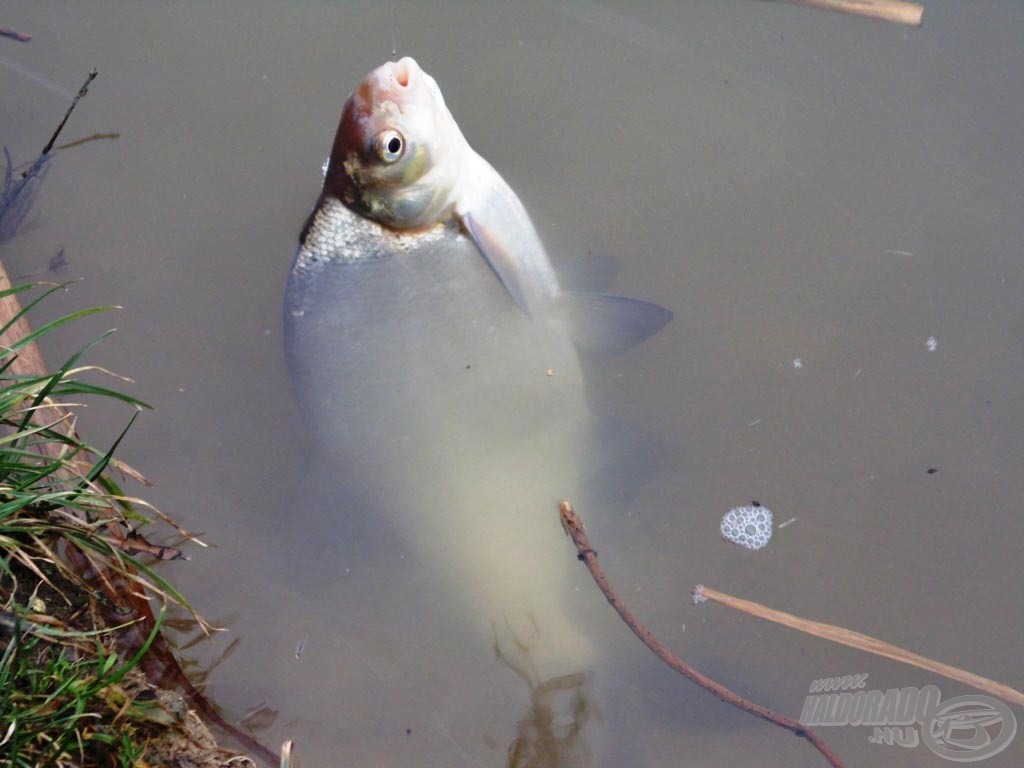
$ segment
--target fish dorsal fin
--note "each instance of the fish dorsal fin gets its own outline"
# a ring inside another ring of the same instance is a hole
[[[615,352],[624,350],[657,333],[672,319],[673,314],[670,310],[650,302],[627,297],[597,293],[562,291],[556,299],[559,311],[566,320],[572,338],[579,348],[589,351]]]
[[[508,244],[501,239],[493,229],[488,227],[469,211],[460,217],[465,231],[505,289],[520,309],[529,317],[530,313],[522,283],[522,275],[516,264],[515,255],[511,252]]]

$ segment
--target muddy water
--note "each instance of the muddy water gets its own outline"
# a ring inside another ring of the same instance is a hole
[[[14,276],[43,271],[61,246],[69,263],[61,277],[83,278],[52,312],[102,302],[125,307],[89,329],[121,328],[94,359],[137,380],[130,390],[159,407],[141,418],[123,446],[123,456],[152,477],[152,500],[217,546],[167,570],[207,615],[231,631],[190,651],[206,664],[237,638],[238,646],[211,674],[208,692],[236,717],[263,701],[280,714],[261,734],[269,742],[296,737],[306,765],[498,765],[528,704],[528,690],[477,638],[452,631],[444,587],[396,549],[371,580],[353,578],[350,565],[267,536],[267,521],[287,519],[323,543],[348,535],[326,504],[315,514],[295,503],[307,458],[281,350],[280,303],[297,233],[313,201],[341,103],[356,80],[393,53],[413,55],[436,77],[466,136],[520,192],[555,260],[575,274],[596,262],[613,290],[668,305],[677,317],[656,339],[587,371],[594,407],[628,429],[609,432],[654,446],[655,461],[626,479],[599,554],[610,576],[661,638],[695,665],[760,702],[796,716],[814,678],[868,672],[868,688],[938,685],[945,699],[970,691],[943,678],[833,646],[686,598],[697,582],[799,614],[850,627],[1021,688],[1022,395],[1022,95],[1024,11],[1015,3],[929,2],[924,29],[912,30],[768,3],[735,1],[612,9],[611,3],[451,5],[436,11],[394,3],[221,3],[210,9],[85,2],[59,9],[23,1],[6,4],[0,23],[35,35],[28,46],[0,38],[0,139],[22,160],[39,150],[90,66],[102,73],[67,129],[68,139],[115,130],[121,137],[76,148],[54,163],[32,223],[1,255]],[[603,735],[606,765],[821,765],[804,743],[715,701],[650,660],[609,611],[593,630],[609,650],[596,672],[606,694]],[[929,749],[871,744],[869,727],[824,728],[826,738],[850,765],[940,765]],[[789,524],[758,554],[720,541],[717,521],[731,507],[756,498]],[[82,426],[97,443],[116,435],[125,414],[94,406]],[[985,765],[1017,765],[1024,757],[1020,736]],[[45,351],[54,362],[83,340],[66,333]]]

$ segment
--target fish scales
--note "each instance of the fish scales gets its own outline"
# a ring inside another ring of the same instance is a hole
[[[557,325],[530,320],[510,301],[467,237],[448,226],[419,237],[396,234],[338,204],[313,223],[307,241],[317,245],[300,248],[287,285],[285,324],[287,357],[298,397],[314,442],[315,470],[334,479],[336,504],[348,514],[383,515],[405,545],[444,575],[466,598],[473,621],[486,637],[496,622],[530,616],[550,641],[537,644],[536,655],[589,662],[589,642],[575,631],[563,604],[575,561],[557,522],[556,504],[563,497],[578,497],[579,451],[588,439],[589,417],[579,360],[571,341]]]

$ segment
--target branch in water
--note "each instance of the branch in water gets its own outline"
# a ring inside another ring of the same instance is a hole
[[[120,132],[106,132],[104,133],[95,133],[88,136],[59,145],[55,148],[59,150],[64,150],[83,145],[92,141],[105,140],[115,140],[120,138]]]
[[[579,560],[584,563],[597,585],[608,601],[635,635],[664,663],[723,701],[788,730],[810,742],[825,758],[833,768],[843,768],[840,760],[820,739],[811,729],[801,725],[798,721],[781,715],[763,706],[745,699],[719,683],[704,675],[678,658],[655,638],[622,601],[614,590],[597,561],[597,554],[590,542],[581,519],[567,500],[558,505],[563,527],[576,547]]]
[[[0,36],[7,37],[22,42],[29,42],[32,38],[32,36],[28,34],[18,32],[12,29],[0,27]]]
[[[68,109],[49,141],[43,149],[40,155],[45,155],[51,150],[59,135],[63,129],[72,112],[80,100],[87,94],[89,86],[98,74],[98,70],[94,68],[89,74]]]

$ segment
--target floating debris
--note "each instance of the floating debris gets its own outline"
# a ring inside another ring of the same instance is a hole
[[[796,369],[800,369],[803,367],[803,363],[801,358],[795,358],[792,363],[794,368]]]
[[[937,347],[937,341],[934,336],[930,336],[926,342],[927,349],[932,352],[936,351]]]
[[[738,545],[751,550],[760,550],[770,541],[773,531],[773,515],[770,510],[758,504],[750,506],[733,508],[723,516],[720,528],[721,534],[724,539]]]
[[[22,42],[28,42],[33,38],[30,34],[18,32],[18,31],[8,28],[0,28],[0,36],[10,38]]]

